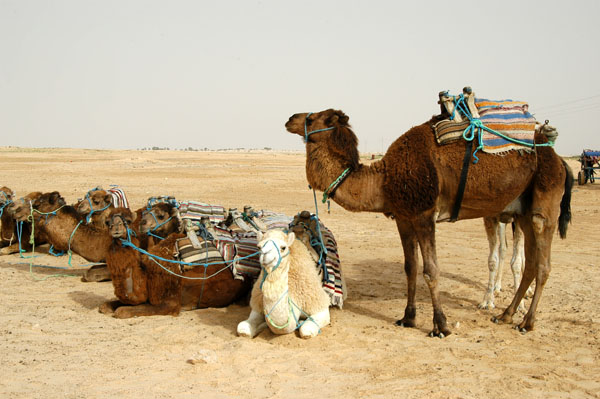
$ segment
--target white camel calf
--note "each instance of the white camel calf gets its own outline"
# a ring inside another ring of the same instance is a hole
[[[318,335],[321,328],[329,324],[330,320],[329,309],[330,299],[327,293],[323,290],[321,280],[318,275],[315,261],[305,245],[295,238],[293,231],[286,234],[283,230],[269,230],[264,235],[258,233],[258,246],[260,253],[261,272],[252,290],[250,303],[251,311],[249,318],[238,324],[237,331],[238,335],[253,338],[267,326],[275,334],[286,334],[299,329],[301,338],[310,338]]]

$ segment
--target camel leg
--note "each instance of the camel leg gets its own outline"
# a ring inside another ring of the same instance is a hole
[[[114,313],[116,309],[122,306],[127,306],[121,302],[117,300],[113,300],[115,301],[108,301],[99,306],[99,312],[105,314],[110,314]]]
[[[7,255],[20,252],[19,251],[19,245],[17,242],[16,244],[12,244],[0,249],[0,255]]]
[[[330,323],[330,318],[329,307],[323,310],[312,315],[306,320],[303,323],[299,330],[300,337],[305,338],[311,338],[317,336],[322,328],[326,326]]]
[[[521,280],[511,303],[501,315],[493,317],[492,321],[496,323],[512,323],[513,317],[519,305],[522,301],[528,288],[535,277],[536,271],[536,241],[531,228],[531,224],[526,215],[518,218],[518,222],[524,234],[525,266]]]
[[[502,235],[499,234],[499,227],[501,224],[496,217],[486,217],[484,220],[484,224],[490,250],[488,258],[488,262],[489,276],[487,288],[482,302],[477,306],[481,309],[495,309],[494,300],[494,294],[496,285],[498,269],[501,264],[499,261],[499,254],[502,244]]]
[[[513,252],[510,264],[513,275],[514,283],[514,292],[515,294],[521,281],[521,276],[524,266],[524,261],[525,257],[524,250],[524,240],[523,233],[518,223],[515,222],[513,232]],[[525,310],[524,298],[520,303],[517,310],[524,312]],[[533,291],[530,285],[526,292],[526,297],[533,295]]]
[[[437,260],[435,236],[435,220],[433,216],[429,215],[422,215],[414,225],[421,250],[423,261],[423,276],[429,288],[433,307],[433,330],[428,334],[432,337],[436,336],[442,338],[451,334],[451,330],[447,327],[446,317],[443,311],[440,298],[438,285],[440,272]]]
[[[397,227],[401,238],[404,255],[404,267],[407,278],[407,303],[403,318],[396,321],[396,325],[404,327],[415,327],[416,311],[415,299],[416,293],[416,284],[418,264],[418,243],[417,238],[411,225],[403,220],[396,218]]]
[[[502,288],[502,284],[503,268],[507,245],[506,236],[506,224],[499,222],[498,225],[498,242],[497,269],[496,280],[494,286],[494,292],[499,293]]]
[[[166,315],[176,316],[179,314],[181,306],[179,298],[171,298],[157,305],[148,304],[148,303],[132,306],[121,306],[115,310],[113,317],[122,319],[127,318],[143,316]]]
[[[535,313],[545,285],[549,276],[551,269],[550,257],[551,253],[551,245],[554,232],[555,232],[558,219],[558,207],[550,208],[556,212],[550,212],[549,218],[541,214],[534,214],[532,218],[532,225],[533,231],[536,241],[536,273],[535,275],[536,283],[534,292],[529,309],[523,320],[517,327],[522,332],[530,331],[534,329],[535,317]]]
[[[85,271],[83,277],[80,279],[84,282],[97,282],[110,281],[111,277],[110,272],[106,264],[102,264],[100,265],[96,265],[92,266],[87,270]]]
[[[266,325],[264,314],[258,311],[252,310],[248,319],[239,323],[237,327],[237,332],[238,336],[253,338],[268,326]]]

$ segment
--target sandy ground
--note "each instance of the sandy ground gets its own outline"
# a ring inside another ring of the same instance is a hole
[[[438,225],[438,256],[442,269],[441,288],[446,314],[455,334],[443,339],[426,337],[433,320],[429,294],[422,277],[418,281],[417,329],[396,328],[393,321],[402,316],[406,298],[401,244],[393,222],[378,214],[352,214],[332,203],[330,215],[322,205],[320,215],[336,236],[350,293],[343,310],[332,309],[332,322],[318,337],[306,341],[293,334],[277,337],[266,330],[253,340],[236,337],[236,324],[246,318],[250,308],[241,305],[185,312],[178,317],[162,316],[120,320],[98,313],[98,305],[114,297],[111,283],[84,283],[79,280],[87,262],[75,255],[72,271],[29,266],[30,260],[8,255],[0,258],[0,398],[303,398],[326,397],[375,398],[393,397],[428,398],[600,397],[600,294],[598,232],[600,221],[600,184],[575,186],[572,205],[574,217],[566,240],[554,239],[553,270],[538,309],[536,331],[523,335],[506,325],[494,325],[489,318],[501,310],[478,310],[487,281],[487,244],[481,219]],[[134,208],[141,207],[149,196],[166,195],[241,208],[246,205],[293,214],[304,209],[314,210],[312,191],[308,190],[304,172],[304,154],[225,152],[46,150],[0,148],[0,183],[23,195],[31,191],[59,190],[69,203],[81,198],[90,187],[118,184],[125,190]],[[512,297],[512,277],[507,263],[504,267],[504,290],[497,298],[497,306],[503,310]],[[33,264],[67,267],[67,258],[55,258],[39,252]],[[53,277],[58,272],[76,277]],[[576,173],[579,162],[569,161]],[[200,359],[195,365],[188,359]]]

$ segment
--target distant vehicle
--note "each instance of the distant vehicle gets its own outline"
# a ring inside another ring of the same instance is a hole
[[[593,184],[595,181],[595,176],[596,170],[600,170],[600,151],[585,149],[582,153],[579,159],[581,165],[581,169],[578,173],[578,185],[585,185],[588,181]]]

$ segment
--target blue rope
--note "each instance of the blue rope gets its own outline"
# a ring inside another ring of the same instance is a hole
[[[309,136],[312,134],[324,131],[326,131],[332,130],[336,127],[332,127],[320,129],[309,132],[307,130],[307,121],[309,117],[309,116],[313,114],[312,112],[309,112],[305,118],[304,127],[305,136],[304,138],[304,142],[307,143],[308,141]]]
[[[64,251],[60,251],[57,253],[54,252],[54,247],[52,244],[49,249],[48,253],[56,257],[59,257],[65,255],[65,253]]]
[[[108,204],[103,208],[96,210],[93,207],[91,200],[90,193],[101,190],[100,186],[95,188],[87,192],[85,198],[87,199],[90,206],[90,212],[86,217],[86,224],[89,224],[91,220],[92,215],[96,212],[100,212],[106,210],[111,204],[112,206],[112,202]]]
[[[134,244],[120,238],[122,246],[130,247],[145,255],[149,256],[149,257],[170,263],[182,265],[187,266],[202,266],[207,267],[211,265],[224,264],[230,265],[237,261],[247,259],[252,257],[260,253],[260,251],[257,251],[249,255],[242,257],[237,258],[231,262],[227,261],[223,261],[206,263],[193,263],[163,258],[159,256],[150,253],[138,247]]]
[[[539,144],[526,142],[512,138],[486,126],[479,118],[474,118],[465,103],[465,99],[462,93],[458,97],[452,96],[453,101],[455,106],[452,114],[450,118],[452,120],[455,118],[455,114],[457,110],[469,119],[470,124],[463,132],[463,138],[467,141],[473,141],[477,132],[478,138],[478,145],[473,154],[474,159],[472,163],[476,164],[480,159],[475,155],[479,150],[483,150],[484,148],[482,131],[486,131],[504,139],[512,143],[532,148],[549,146],[550,147],[554,147],[554,142],[541,143]]]
[[[318,212],[318,208],[315,189],[313,189],[314,202],[315,206],[315,215],[317,222],[317,229],[319,236],[319,243],[323,251],[320,258],[319,263],[320,261],[320,265],[324,272],[323,278],[327,281],[329,281],[329,278],[327,269],[325,264],[325,260],[321,261],[321,259],[323,252],[327,257],[327,250],[325,246],[324,245],[322,236],[320,228],[320,221]]]
[[[278,254],[278,261],[276,265],[272,270],[272,272],[276,270],[280,265],[283,258],[289,255],[289,250],[288,248],[288,253],[286,255],[282,256],[278,246],[277,246],[273,240],[269,240],[268,242],[272,242]],[[264,268],[261,263],[261,268],[263,271],[263,277],[260,284],[260,289],[262,290],[263,285],[266,279],[269,274],[265,268]]]

